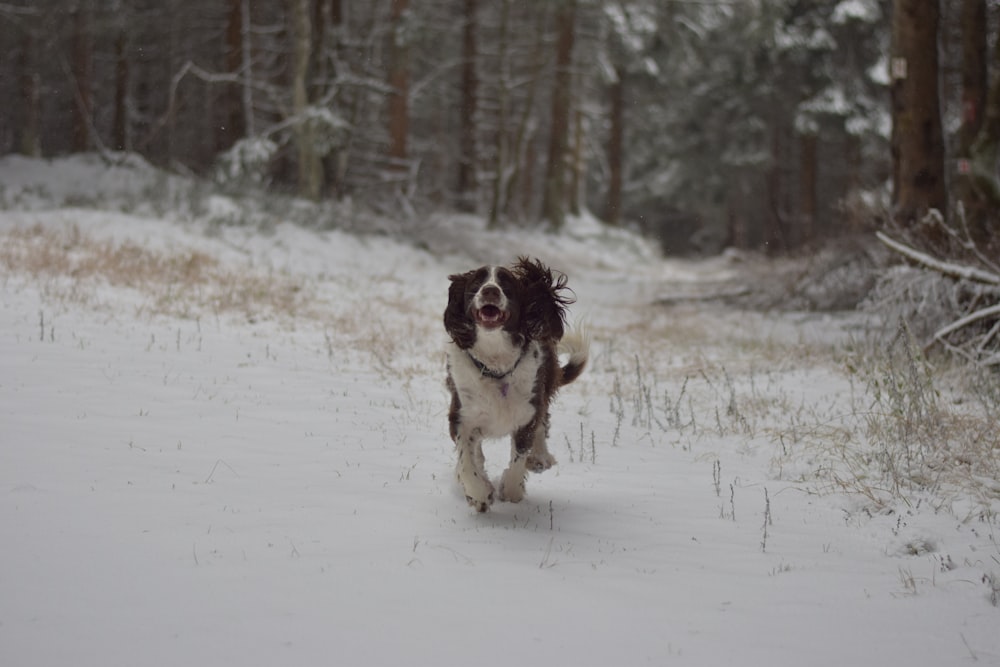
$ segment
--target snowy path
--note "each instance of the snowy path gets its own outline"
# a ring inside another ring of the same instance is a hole
[[[980,579],[999,555],[988,524],[963,523],[945,511],[868,517],[855,497],[808,494],[802,485],[775,480],[776,432],[790,417],[780,411],[828,397],[830,411],[851,389],[828,353],[838,322],[728,314],[712,309],[649,307],[669,281],[706,279],[729,271],[723,264],[661,263],[636,256],[630,268],[585,240],[559,242],[539,253],[567,271],[596,337],[592,368],[555,405],[552,448],[561,465],[529,480],[527,500],[478,516],[467,508],[452,484],[439,322],[448,271],[470,268],[458,253],[439,258],[391,242],[281,226],[267,237],[225,228],[207,237],[202,229],[153,219],[65,210],[0,213],[0,234],[37,225],[58,230],[73,222],[96,239],[128,239],[173,255],[192,247],[243,273],[261,272],[298,283],[309,304],[300,314],[200,310],[193,316],[151,313],[149,292],[93,280],[71,290],[73,280],[2,269],[0,290],[0,665],[664,665],[1000,664],[1000,617]],[[507,445],[499,442],[486,451],[492,472],[499,473]],[[667,425],[669,397],[682,397],[677,423]],[[743,412],[727,413],[729,376]],[[925,552],[906,556],[906,544],[931,544]],[[517,251],[515,238],[494,252]]]

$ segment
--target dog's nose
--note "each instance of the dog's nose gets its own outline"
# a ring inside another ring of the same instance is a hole
[[[488,302],[499,302],[501,299],[501,291],[496,285],[488,285],[481,288],[480,295],[482,300]]]

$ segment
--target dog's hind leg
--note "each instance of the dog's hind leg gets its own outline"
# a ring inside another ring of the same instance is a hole
[[[482,449],[482,436],[478,429],[469,430],[459,427],[457,430],[455,440],[458,458],[456,468],[456,475],[463,488],[468,503],[480,513],[487,511],[494,501],[494,488],[485,471],[485,461]]]

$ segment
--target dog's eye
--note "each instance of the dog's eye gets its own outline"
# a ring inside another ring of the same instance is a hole
[[[504,291],[510,293],[517,283],[516,279],[511,272],[505,269],[498,270],[496,278],[498,283]]]

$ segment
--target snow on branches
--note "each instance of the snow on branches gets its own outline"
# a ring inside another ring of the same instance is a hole
[[[941,259],[880,232],[875,235],[887,247],[906,258],[916,266],[902,267],[887,272],[870,301],[884,313],[908,321],[913,331],[924,338],[925,350],[937,345],[980,367],[1000,367],[1000,267],[979,250],[965,226],[963,213],[960,208],[957,215],[963,229],[957,230],[948,225],[938,211],[930,211],[923,224],[939,226],[948,234],[963,256],[961,260]]]

